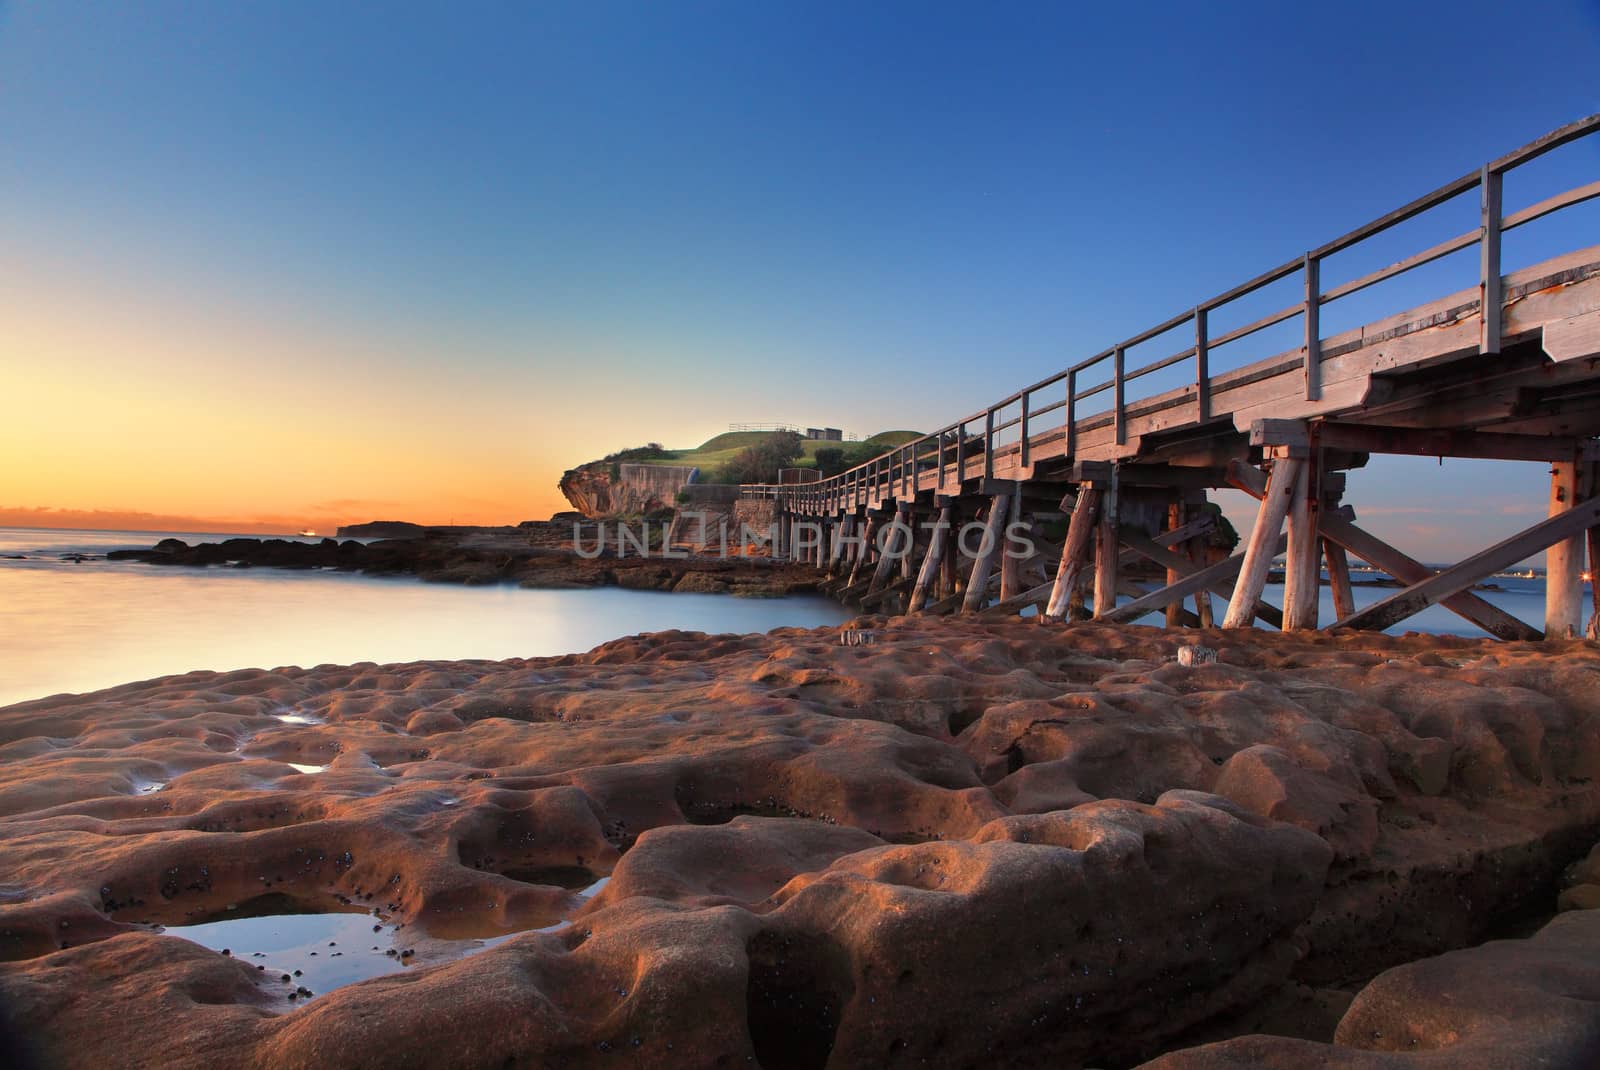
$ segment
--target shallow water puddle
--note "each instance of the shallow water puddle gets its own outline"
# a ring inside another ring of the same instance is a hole
[[[570,918],[549,926],[480,939],[445,940],[430,938],[423,932],[381,922],[370,913],[336,912],[238,917],[183,926],[167,926],[159,930],[166,935],[180,937],[257,967],[268,982],[281,987],[286,1010],[338,987],[398,971],[412,965],[431,965],[463,958],[531,932],[557,933],[572,925]],[[603,877],[576,892],[577,907],[587,903],[608,884],[610,877]]]
[[[281,713],[272,715],[278,720],[286,724],[307,725],[322,724],[320,720],[305,714],[295,713]]]
[[[162,930],[166,935],[181,937],[217,951],[226,951],[244,963],[261,967],[264,974],[283,988],[285,999],[302,989],[318,994],[354,982],[400,970],[412,962],[412,956],[400,957],[405,948],[396,945],[396,927],[379,923],[369,913],[292,914],[236,918],[184,926],[168,926]]]
[[[329,768],[325,765],[314,765],[289,762],[288,765],[303,774],[315,774],[320,773]]]

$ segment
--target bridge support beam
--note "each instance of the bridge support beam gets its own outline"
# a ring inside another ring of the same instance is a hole
[[[852,587],[858,582],[865,565],[874,550],[879,524],[879,519],[875,514],[866,519],[861,542],[855,549],[855,556],[845,586]]]
[[[908,615],[919,614],[926,605],[943,566],[954,508],[948,504],[941,507],[930,537],[929,546],[923,558],[908,606]]]
[[[1593,640],[1600,640],[1600,527],[1591,527],[1587,535],[1592,605],[1592,612],[1586,632],[1586,638]],[[1600,472],[1594,483],[1600,487]]]
[[[999,599],[1003,601],[1021,592],[1021,572],[1023,561],[1018,548],[1011,546],[1009,537],[1010,532],[1022,524],[1022,487],[1019,483],[1017,491],[1010,496],[1010,506],[1005,531],[1002,535],[1001,576]]]
[[[829,533],[830,538],[827,547],[827,576],[831,579],[838,574],[838,562],[845,551],[845,539],[850,536],[850,531],[857,519],[850,513],[846,513],[845,517],[833,526]]]
[[[1129,623],[1148,613],[1161,610],[1176,601],[1181,601],[1198,591],[1216,588],[1219,583],[1225,583],[1239,572],[1249,551],[1247,550],[1218,563],[1195,571],[1176,583],[1148,594],[1132,602],[1118,607],[1102,619],[1112,623]],[[1286,536],[1280,534],[1265,550],[1273,557],[1283,551],[1287,541]]]
[[[907,544],[910,537],[910,529],[906,522],[908,512],[905,507],[898,507],[887,527],[887,534],[881,537],[883,545],[879,549],[879,554],[867,593],[874,593],[882,589],[888,581],[891,572],[903,554],[909,554],[910,548]]]
[[[1166,522],[1168,532],[1176,531],[1184,525],[1186,518],[1186,509],[1182,494],[1178,492],[1168,507]],[[1168,628],[1174,628],[1180,626],[1183,608],[1180,602],[1167,607],[1165,615],[1165,623]],[[1170,585],[1182,577],[1182,573],[1170,566],[1166,569],[1165,584]],[[1199,598],[1205,594],[1201,591],[1197,596],[1197,611]]]
[[[1586,534],[1587,530],[1600,524],[1600,498],[1592,498],[1568,508],[1440,573],[1434,574],[1359,611],[1350,617],[1337,622],[1335,626],[1382,630],[1445,598],[1464,592],[1477,582],[1560,542]]]
[[[1230,600],[1234,587],[1232,579],[1238,568],[1212,573],[1213,566],[1202,567],[1157,541],[1126,530],[1121,535],[1123,543],[1140,556],[1167,568],[1169,576],[1176,576],[1165,587],[1151,593],[1151,597],[1184,583],[1182,593],[1167,601],[1154,603],[1155,607],[1177,608],[1180,622],[1183,614],[1180,603],[1191,594],[1207,594],[1206,600],[1200,604],[1203,611],[1195,614],[1205,627],[1209,627],[1210,602],[1208,593],[1213,591]],[[1276,608],[1267,603],[1258,601],[1254,615],[1276,627],[1282,627],[1282,616]],[[1200,588],[1189,586],[1184,582],[1203,572],[1216,577]],[[1275,548],[1281,552],[1281,545]]]
[[[1099,519],[1096,526],[1094,592],[1093,614],[1097,618],[1115,609],[1119,583],[1120,531],[1120,504],[1114,479],[1112,485],[1102,500]]]
[[[944,557],[942,575],[939,587],[939,596],[941,601],[954,598],[960,591],[960,558],[959,546],[956,542],[956,531],[959,527],[961,512],[958,506],[952,513],[952,529],[947,538],[946,551]]]
[[[1003,531],[1009,512],[1011,494],[1002,493],[992,496],[987,510],[981,543],[974,561],[962,605],[962,612],[976,612],[984,607],[989,581],[995,562],[1003,550],[1004,538]]]
[[[1322,554],[1318,524],[1320,509],[1319,452],[1315,448],[1299,467],[1288,515],[1288,535],[1283,613],[1283,629],[1290,631],[1316,630],[1318,624]]]
[[[1433,575],[1434,571],[1356,525],[1350,511],[1324,509],[1318,525],[1326,542],[1340,546],[1352,554],[1407,584],[1416,584]],[[1440,604],[1499,638],[1509,640],[1537,640],[1542,633],[1467,590],[1440,599]],[[1228,483],[1259,499],[1266,493],[1267,480],[1257,468],[1235,461],[1228,468]],[[1349,614],[1341,614],[1330,628],[1343,622]]]
[[[1256,616],[1255,606],[1264,588],[1272,561],[1279,551],[1277,541],[1292,503],[1295,489],[1300,480],[1306,462],[1303,458],[1281,457],[1274,459],[1265,492],[1223,624],[1225,628],[1251,627]]]
[[[1044,615],[1048,619],[1061,621],[1067,614],[1088,556],[1098,522],[1102,492],[1101,487],[1085,484],[1080,487],[1070,519],[1065,543]]]
[[[1335,619],[1343,619],[1355,613],[1354,598],[1346,549],[1330,539],[1324,539],[1324,550],[1334,606]]]
[[[899,561],[899,577],[908,588],[918,573],[918,561],[917,550],[919,542],[918,531],[919,526],[917,511],[909,505],[904,512],[908,530],[906,537],[904,554]]]
[[[1546,601],[1545,632],[1546,638],[1576,638],[1585,635],[1583,612],[1583,575],[1587,532],[1553,543],[1546,552]],[[1568,461],[1552,464],[1548,514],[1553,518],[1566,513],[1588,494],[1593,482],[1587,466]]]

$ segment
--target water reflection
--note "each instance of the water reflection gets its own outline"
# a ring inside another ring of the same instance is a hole
[[[619,636],[674,628],[710,632],[752,632],[783,626],[816,627],[848,620],[849,611],[821,597],[758,599],[622,590],[525,590],[508,586],[471,588],[341,573],[276,570],[185,569],[99,560],[77,563],[61,559],[59,553],[151,545],[159,536],[142,533],[49,533],[0,528],[0,555],[23,553],[26,561],[0,556],[0,705],[65,691],[80,692],[192,670],[447,659],[497,659],[578,653]],[[294,724],[298,715],[288,711],[280,719]]]
[[[447,940],[429,938],[424,932],[384,921],[374,912],[297,913],[293,901],[270,895],[228,909],[231,916],[189,925],[161,927],[165,935],[183,938],[256,967],[264,983],[281,989],[286,1010],[336,988],[410,967],[452,961],[505,943],[525,934],[519,931],[483,939]],[[610,877],[591,878],[589,883],[576,890],[572,908],[574,913],[604,888]],[[530,932],[558,932],[573,924],[568,919]]]

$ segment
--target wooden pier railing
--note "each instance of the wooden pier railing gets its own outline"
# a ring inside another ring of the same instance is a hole
[[[1202,427],[1227,414],[1213,410],[1219,388],[1236,385],[1256,368],[1270,365],[1280,373],[1286,368],[1280,356],[1216,377],[1209,370],[1213,351],[1298,317],[1303,327],[1303,341],[1296,357],[1305,415],[1317,415],[1324,390],[1321,312],[1326,305],[1475,245],[1479,249],[1478,352],[1498,353],[1503,338],[1501,244],[1503,234],[1559,211],[1600,196],[1600,179],[1574,188],[1507,215],[1501,211],[1503,176],[1552,150],[1600,131],[1600,114],[1568,124],[1374,220],[1005,397],[945,427],[897,447],[847,471],[804,486],[747,485],[743,497],[776,499],[796,513],[829,516],[930,490],[957,495],[963,483],[976,478],[1028,479],[1040,460],[1121,459],[1130,456],[1128,427],[1132,410],[1160,403],[1168,412],[1165,427]],[[1480,205],[1479,227],[1324,291],[1320,268],[1329,256],[1359,247],[1424,212],[1476,189]],[[1302,300],[1218,335],[1209,332],[1214,313],[1294,275],[1302,278]],[[1126,365],[1130,349],[1189,325],[1193,340],[1177,352],[1130,369]],[[1163,370],[1188,364],[1190,386],[1132,401],[1129,384]],[[1108,405],[1079,418],[1079,404],[1109,395]],[[1083,443],[1093,433],[1095,448],[1085,453]]]

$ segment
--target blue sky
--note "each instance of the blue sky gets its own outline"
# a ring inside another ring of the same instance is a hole
[[[0,270],[10,277],[0,315],[33,323],[38,349],[0,340],[0,362],[46,392],[66,352],[82,363],[78,403],[134,398],[160,367],[197,410],[238,405],[241,431],[213,428],[211,451],[258,451],[261,417],[316,428],[323,454],[362,459],[331,466],[291,451],[258,492],[276,513],[331,499],[442,512],[511,510],[510,522],[555,508],[552,481],[563,467],[647,438],[689,446],[739,420],[932,429],[1340,233],[1567,121],[1600,110],[1600,2],[1520,4],[1178,5],[731,3],[450,4],[0,4]],[[172,466],[171,485],[114,478],[40,429],[26,447],[62,466],[49,488],[0,483],[0,504],[202,512],[217,469],[175,440],[138,460]],[[1413,480],[1419,462],[1386,462],[1352,479],[1358,507],[1447,510],[1469,488],[1514,508],[1544,500],[1537,466],[1446,464],[1447,479]],[[1508,209],[1600,175],[1600,144],[1560,152],[1507,187]],[[1411,228],[1408,248],[1377,248],[1346,277],[1472,226],[1477,207],[1467,203]],[[1482,510],[1435,526],[1446,557],[1528,522]],[[416,487],[372,474],[395,457],[369,445],[385,427],[428,444],[407,457]],[[1418,282],[1425,298],[1474,281],[1474,262],[1447,262]],[[1507,251],[1530,262],[1567,235],[1545,233]],[[1432,522],[1373,511],[1373,527],[1393,533]],[[237,488],[216,488],[218,510],[247,508]],[[66,433],[83,417],[67,407],[52,422]],[[1600,234],[1600,213],[1563,222]]]

